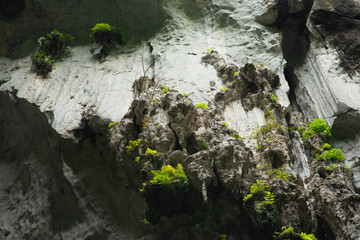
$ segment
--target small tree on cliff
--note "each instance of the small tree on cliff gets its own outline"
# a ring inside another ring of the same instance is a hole
[[[105,23],[99,23],[89,30],[91,30],[91,32],[90,36],[93,41],[94,42],[102,46],[101,50],[100,51],[100,57],[105,57],[109,54],[110,50],[116,46],[118,44],[122,45],[123,44],[122,35],[119,28],[110,26],[109,24]]]

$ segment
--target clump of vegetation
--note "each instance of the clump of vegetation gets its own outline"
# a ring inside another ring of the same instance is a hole
[[[209,53],[213,53],[214,51],[214,47],[211,47],[205,50]]]
[[[109,24],[105,23],[99,23],[89,30],[91,30],[91,32],[90,36],[93,41],[94,42],[102,46],[102,48],[100,52],[101,55],[106,56],[109,54],[110,50],[116,46],[118,44],[123,44],[123,41],[121,32],[119,28],[110,26]]]
[[[227,127],[229,127],[229,124],[227,122],[223,121],[222,123]]]
[[[221,90],[226,91],[227,89],[227,87],[222,87]]]
[[[323,149],[327,149],[327,150],[331,148],[331,145],[327,143],[324,143],[323,145]]]
[[[256,211],[259,212],[265,212],[272,208],[275,203],[275,195],[273,194],[269,191],[267,191],[262,201],[256,205]]]
[[[253,211],[255,211],[257,224],[267,224],[274,221],[276,213],[277,213],[275,205],[276,201],[275,196],[272,192],[268,190],[269,186],[264,184],[262,180],[256,180],[256,183],[252,185],[250,189],[250,193],[243,198],[243,204],[246,205],[251,206]]]
[[[281,168],[282,169],[274,169],[271,164],[268,165],[260,164],[255,167],[258,169],[262,169],[266,170],[266,173],[270,176],[288,181],[290,180],[290,174],[289,174],[285,172],[286,167],[285,163]]]
[[[129,144],[125,147],[127,151],[129,154],[139,147],[141,140],[142,139],[137,139],[133,141],[129,141]]]
[[[303,135],[302,139],[305,141],[309,139],[313,134],[320,133],[325,133],[329,136],[332,137],[330,129],[326,123],[324,119],[314,119],[307,125],[309,126],[309,130],[305,131],[303,131]]]
[[[326,171],[331,172],[338,168],[340,166],[336,164],[332,164],[334,165],[327,166],[325,169]]]
[[[155,150],[148,148],[147,149],[145,153],[145,157],[146,155],[150,160],[151,161],[153,157],[157,155],[158,152]]]
[[[114,122],[109,123],[108,128],[111,128],[114,124],[118,123],[118,121],[114,121]]]
[[[170,89],[170,87],[167,87],[167,88],[163,85],[161,85],[161,92],[165,94],[168,94]]]
[[[220,237],[220,240],[226,240],[227,239],[227,235],[226,234],[222,234],[218,237]]]
[[[322,155],[316,154],[316,158],[317,160],[332,161],[344,161],[345,157],[344,158],[344,154],[341,149],[334,148],[330,150],[325,150]]]
[[[189,185],[188,179],[186,175],[183,170],[182,164],[178,164],[176,168],[172,167],[171,165],[167,165],[162,167],[161,170],[155,170],[151,172],[154,174],[154,178],[149,182],[154,185],[167,186],[172,187],[176,186],[185,187]]]
[[[51,56],[46,55],[46,53],[42,50],[41,50],[37,52],[31,57],[32,63],[34,66],[37,73],[45,76],[53,70],[54,61],[55,60],[51,58]]]
[[[241,139],[240,135],[236,133],[232,133],[231,136],[232,137],[236,139]]]
[[[271,93],[270,96],[271,101],[275,103],[277,102],[277,98],[276,95],[275,95]]]
[[[246,195],[243,199],[244,204],[245,206],[246,202],[254,196],[254,194],[262,194],[264,195],[266,189],[270,187],[266,185],[265,185],[262,180],[256,180],[256,183],[251,186],[250,190],[250,194]]]
[[[273,130],[283,130],[285,127],[277,123],[276,118],[276,117],[272,111],[269,111],[265,113],[265,117],[266,123],[264,126],[260,127],[259,127],[254,131],[252,132],[250,137],[257,140],[258,144],[257,148],[256,146],[255,148],[259,150],[261,149],[261,145],[259,145],[259,140],[263,135],[263,137],[267,137]]]
[[[53,64],[55,60],[63,56],[70,51],[69,44],[76,38],[66,33],[61,33],[55,29],[50,33],[45,36],[39,39],[40,47],[38,51],[31,57],[33,64],[37,73],[42,75],[46,75],[53,70]]]
[[[317,240],[317,238],[312,234],[300,233],[296,233],[292,227],[286,228],[288,227],[284,226],[281,228],[281,232],[274,232],[273,239],[276,240]]]
[[[148,220],[145,218],[142,220],[141,220],[144,224],[145,225],[149,225],[150,224]]]
[[[239,74],[239,72],[234,72],[233,76],[234,74],[234,76]]]
[[[204,103],[200,103],[196,105],[196,108],[208,109],[208,105]]]
[[[40,45],[41,45],[40,49],[45,51],[46,54],[52,56],[53,59],[57,59],[61,57],[66,54],[69,49],[69,45],[75,38],[75,37],[69,34],[59,32],[55,28],[51,33],[46,35],[45,37],[41,37],[40,40]]]
[[[205,149],[208,149],[209,147],[209,143],[207,143],[201,136],[200,138],[198,134],[197,136],[197,140],[200,142],[201,146]]]
[[[145,131],[147,129],[148,123],[148,118],[146,117],[144,117],[142,121],[142,127]]]

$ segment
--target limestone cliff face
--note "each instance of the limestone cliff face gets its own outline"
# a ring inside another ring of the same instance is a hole
[[[1,42],[0,75],[0,117],[1,121],[0,172],[0,239],[224,239],[268,239],[283,226],[293,227],[296,232],[313,233],[319,239],[360,239],[360,199],[360,124],[360,87],[358,59],[360,4],[352,0],[226,1],[222,0],[116,1],[55,1],[29,0],[13,2],[5,0],[0,11]],[[78,39],[70,55],[55,63],[55,68],[47,77],[37,76],[31,67],[29,52],[36,50],[36,39],[55,28],[75,35]],[[96,22],[107,22],[122,28],[127,44],[114,50],[101,62],[92,55],[87,40],[88,31]],[[153,171],[167,165],[176,166],[181,163],[190,185],[159,188],[151,184]],[[323,118],[331,128],[332,137],[317,133],[307,140],[302,139],[302,128],[313,118]],[[316,154],[323,154],[325,142],[345,152],[345,162],[316,161]],[[249,197],[251,186],[261,180],[267,188]],[[125,147],[137,139],[141,139],[139,145],[130,151]],[[148,147],[158,152],[151,158],[147,152]],[[276,198],[273,204],[266,202],[264,196]],[[195,107],[204,102],[208,108]]]

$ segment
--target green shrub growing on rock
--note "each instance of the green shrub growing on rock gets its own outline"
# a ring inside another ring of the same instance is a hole
[[[32,63],[34,66],[37,73],[45,76],[53,70],[54,60],[51,56],[46,55],[46,53],[42,50],[41,50],[37,52],[31,57]]]
[[[281,229],[281,232],[274,232],[273,239],[276,240],[317,240],[317,238],[312,234],[300,233],[296,233],[292,227],[288,227],[283,226]]]
[[[341,149],[334,148],[330,150],[325,150],[323,154],[319,155],[317,153],[316,158],[317,160],[332,161],[344,161],[345,157],[344,158],[344,154]]]
[[[110,50],[116,46],[116,44],[123,44],[122,35],[120,29],[116,27],[113,27],[106,23],[99,23],[89,30],[91,30],[91,32],[90,36],[93,41],[94,42],[102,46],[102,48],[100,52],[101,55],[106,56],[109,54]]]
[[[208,105],[204,103],[200,103],[196,105],[196,108],[208,109]]]
[[[130,153],[139,147],[141,140],[142,139],[137,139],[133,141],[129,141],[129,144],[125,147],[128,153]]]
[[[69,46],[70,42],[76,38],[68,34],[61,33],[55,29],[50,33],[45,36],[39,39],[40,47],[38,51],[31,57],[32,63],[34,66],[37,73],[42,75],[46,75],[53,70],[54,61],[65,55],[68,52],[70,52]]]
[[[286,165],[284,164],[281,168],[283,169],[274,169],[271,164],[267,165],[263,164],[260,164],[255,167],[258,169],[264,169],[268,175],[276,178],[286,180],[284,181],[289,181],[290,177],[290,174],[286,173],[285,168],[286,170]]]
[[[244,204],[251,198],[255,195],[253,194],[261,193],[265,193],[265,190],[270,187],[266,185],[265,185],[262,180],[257,180],[256,183],[251,186],[250,190],[250,194],[246,195],[243,199]]]
[[[327,122],[323,119],[314,119],[308,124],[309,126],[309,130],[305,131],[303,131],[303,135],[302,139],[305,141],[309,139],[313,134],[320,133],[325,133],[329,136],[332,137],[330,129],[326,123]]]
[[[66,54],[69,50],[69,45],[75,38],[74,36],[64,33],[59,32],[58,30],[54,29],[53,31],[45,36],[40,38],[41,50],[44,50],[46,54],[52,56],[53,59],[57,59],[61,57]]]
[[[172,187],[176,185],[180,185],[182,187],[188,186],[189,184],[186,174],[184,172],[181,164],[178,164],[176,168],[172,167],[171,165],[167,165],[162,167],[161,170],[155,170],[151,172],[154,174],[154,178],[149,182],[154,185],[167,186]]]
[[[156,155],[157,153],[157,151],[155,150],[153,150],[149,148],[148,147],[145,153],[145,156],[152,157]]]
[[[328,172],[331,172],[335,170],[335,169],[339,167],[340,166],[336,164],[332,164],[334,165],[328,166],[324,169]]]

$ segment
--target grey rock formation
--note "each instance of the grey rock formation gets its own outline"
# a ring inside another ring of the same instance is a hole
[[[61,239],[61,232],[73,226],[76,221],[81,221],[85,213],[80,208],[79,202],[71,186],[63,174],[62,168],[63,164],[60,154],[59,136],[48,124],[46,117],[37,109],[24,99],[20,99],[10,93],[1,92],[0,117],[2,123],[1,132],[1,148],[0,152],[1,160],[1,216],[0,220],[6,239]]]
[[[0,9],[0,28],[5,30],[0,37],[0,55],[8,57],[22,57],[35,49],[36,39],[54,28],[76,35],[78,43],[86,43],[90,28],[99,20],[123,28],[126,45],[114,50],[100,62],[90,54],[90,46],[74,46],[70,55],[55,63],[55,70],[46,78],[36,75],[30,67],[30,56],[13,60],[0,57],[0,118],[2,122],[0,156],[0,239],[218,239],[225,233],[228,239],[272,239],[272,234],[283,226],[293,226],[296,232],[314,233],[320,239],[359,239],[360,139],[360,99],[358,53],[359,38],[358,13],[360,8],[357,1],[289,0],[252,1],[204,0],[134,1],[118,0],[107,2],[93,0],[85,6],[82,1],[25,1],[25,7]],[[183,166],[189,185],[183,186],[178,182],[171,187],[152,184],[154,171],[168,165],[175,167],[179,164]],[[333,138],[318,133],[304,141],[301,128],[313,118],[324,118],[331,128]],[[315,160],[324,150],[324,142],[345,152],[345,162]],[[249,191],[259,179],[267,187],[255,193]],[[129,147],[136,139],[141,139],[138,146]],[[150,43],[138,44],[142,39]],[[201,102],[205,108],[195,107]],[[271,202],[272,193],[276,202]]]

